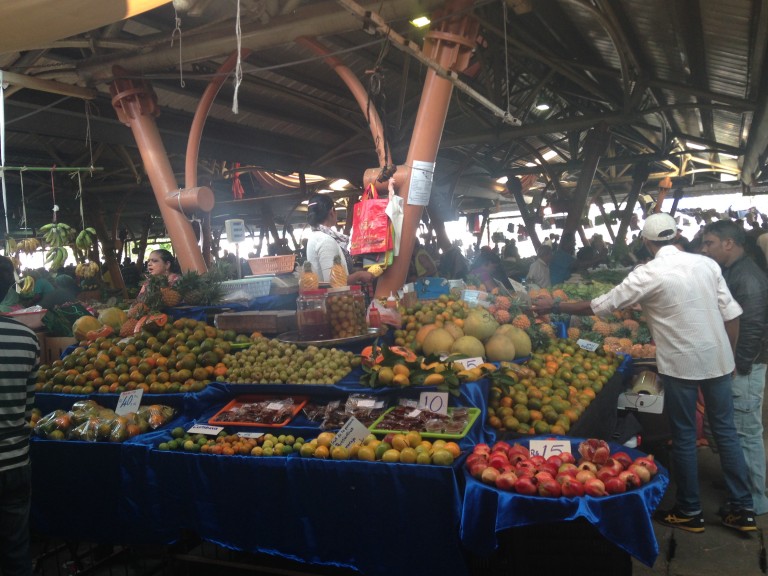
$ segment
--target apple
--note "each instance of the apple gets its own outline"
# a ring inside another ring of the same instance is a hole
[[[537,489],[536,482],[534,478],[524,477],[519,477],[514,487],[516,492],[520,494],[527,495],[533,495],[537,494]]]
[[[517,475],[513,472],[510,471],[501,473],[496,479],[495,485],[499,489],[508,491],[512,491],[518,481]]]
[[[495,485],[496,480],[500,473],[498,470],[490,466],[488,466],[482,471],[480,479],[483,483],[496,486]]]
[[[626,484],[617,476],[609,478],[604,482],[606,492],[610,494],[615,494],[622,493],[626,491]]]

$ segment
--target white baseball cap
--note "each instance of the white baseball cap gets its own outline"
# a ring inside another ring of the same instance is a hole
[[[674,239],[677,234],[677,224],[671,215],[664,213],[655,213],[646,218],[641,235],[645,238],[652,241],[665,241]]]

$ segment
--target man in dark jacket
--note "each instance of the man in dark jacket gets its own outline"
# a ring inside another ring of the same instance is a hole
[[[750,486],[756,515],[768,513],[768,499],[766,495],[766,462],[763,438],[762,409],[766,372],[766,329],[768,325],[768,279],[758,265],[747,254],[745,249],[746,237],[745,230],[733,221],[722,220],[707,225],[703,232],[701,248],[702,253],[712,258],[721,266],[724,278],[733,296],[744,310],[740,320],[735,356],[736,371],[733,382],[734,420],[749,471]]]

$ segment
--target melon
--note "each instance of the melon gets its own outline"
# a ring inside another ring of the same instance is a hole
[[[465,336],[460,337],[454,341],[450,351],[453,354],[461,354],[471,358],[476,357],[480,357],[485,358],[485,348],[482,342],[478,339],[472,336]]]
[[[118,331],[128,318],[126,312],[119,308],[115,307],[110,307],[104,309],[99,312],[98,319],[102,324],[109,326],[116,331]]]
[[[79,341],[86,340],[86,334],[91,331],[98,331],[103,325],[97,318],[91,315],[84,315],[77,319],[72,326],[72,331],[75,338]]]
[[[422,350],[425,355],[440,354],[449,354],[454,341],[454,339],[448,331],[443,328],[435,328],[429,332],[424,340],[422,347]]]
[[[493,334],[485,344],[485,348],[487,360],[492,361],[511,361],[515,359],[515,348],[513,342],[506,336],[498,334]]]
[[[499,325],[487,309],[481,308],[471,310],[464,321],[464,325],[463,329],[465,335],[472,336],[482,341],[489,339],[495,332]]]

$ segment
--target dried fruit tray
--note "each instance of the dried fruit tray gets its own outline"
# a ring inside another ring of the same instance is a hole
[[[268,395],[244,395],[236,397],[208,420],[209,425],[226,426],[269,427],[282,427],[288,424],[301,410],[308,401],[308,397],[300,396],[290,397],[294,403],[286,408],[277,406],[286,399]],[[245,421],[241,420],[231,420],[225,415],[231,412],[247,412],[250,410],[254,420]],[[264,421],[269,419],[273,421]]]
[[[482,411],[478,408],[466,408],[467,412],[467,417],[465,426],[461,430],[454,433],[450,432],[429,430],[424,427],[414,427],[409,429],[419,431],[424,438],[448,439],[460,439],[466,436]],[[395,411],[404,409],[400,406],[395,406],[388,410],[368,427],[370,431],[377,434],[402,433],[409,431],[405,429],[397,429],[379,428],[391,415]],[[450,421],[453,414],[454,409],[449,407],[447,421]],[[407,410],[414,410],[412,407]],[[414,421],[419,420],[414,417]]]

